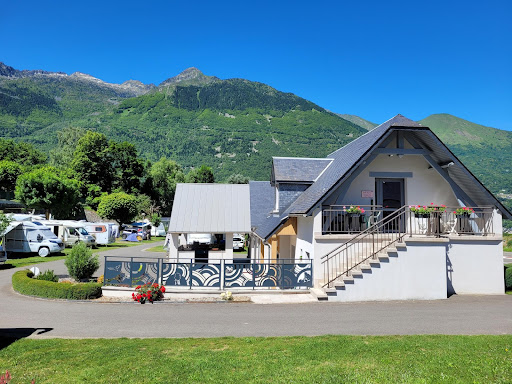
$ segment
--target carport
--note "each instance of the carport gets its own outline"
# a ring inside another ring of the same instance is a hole
[[[208,260],[233,260],[233,234],[246,234],[251,232],[250,217],[250,193],[248,184],[177,184],[175,198],[168,232],[171,238],[169,242],[169,262],[190,262],[195,260],[197,253],[194,251],[183,249],[186,236],[190,234],[223,234],[225,239],[225,250],[206,250]]]

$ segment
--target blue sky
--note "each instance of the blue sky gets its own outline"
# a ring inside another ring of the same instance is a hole
[[[77,71],[87,73],[106,81],[119,83],[131,79],[157,84],[191,66],[197,67],[206,74],[224,78],[239,77],[268,84],[282,91],[294,93],[334,112],[355,114],[379,124],[398,113],[417,120],[434,113],[448,113],[485,125],[512,131],[512,1],[410,1],[265,1],[123,1],[51,2],[18,0],[4,3],[0,12],[0,61],[19,69],[40,69],[70,73]]]

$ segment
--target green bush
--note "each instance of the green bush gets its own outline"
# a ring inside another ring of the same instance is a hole
[[[56,276],[53,270],[48,270],[43,273],[37,276],[37,279],[40,280],[55,282],[58,282],[58,276]]]
[[[77,280],[90,279],[99,267],[99,261],[97,255],[93,256],[91,250],[83,243],[79,243],[74,245],[69,255],[65,260],[65,264],[68,270],[70,276],[71,276]]]
[[[82,283],[76,284],[62,283],[40,280],[29,277],[32,273],[28,270],[16,272],[12,278],[12,283],[13,289],[22,294],[27,295],[49,298],[70,299],[79,300],[92,299],[100,297],[102,293],[101,288],[101,284],[93,283]]]
[[[505,269],[505,287],[507,291],[512,290],[512,267],[510,267]]]

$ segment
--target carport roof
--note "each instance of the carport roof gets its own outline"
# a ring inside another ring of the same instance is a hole
[[[247,233],[251,232],[250,213],[250,193],[248,184],[178,184],[177,187],[168,231],[172,233]]]

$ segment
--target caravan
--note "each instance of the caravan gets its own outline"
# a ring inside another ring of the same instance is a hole
[[[52,253],[59,252],[64,249],[64,244],[49,228],[39,223],[27,221],[18,222],[12,221],[4,233],[3,245],[4,249],[7,253],[37,253],[40,257],[45,257]]]
[[[115,243],[116,238],[115,236],[118,230],[118,225],[111,223],[100,223],[80,222],[90,235],[91,234],[95,238],[96,244],[105,245]]]
[[[35,223],[40,223],[50,228],[55,235],[64,242],[65,246],[72,246],[80,242],[82,242],[88,246],[95,246],[95,241],[94,237],[90,235],[84,227],[84,223],[68,220],[43,220]]]

